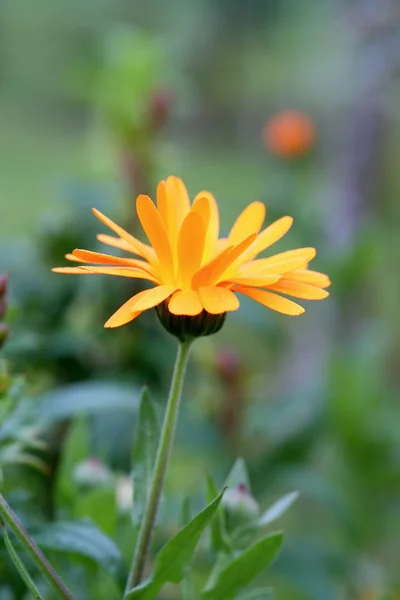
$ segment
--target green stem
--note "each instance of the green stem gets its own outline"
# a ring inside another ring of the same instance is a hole
[[[32,595],[35,600],[44,600],[37,588],[30,575],[22,562],[13,546],[11,541],[8,535],[7,529],[5,523],[0,520],[0,523],[3,529],[3,536],[6,548],[14,564],[25,584],[30,591]]]
[[[42,574],[53,588],[63,600],[74,600],[72,595],[61,580],[51,565],[33,540],[29,535],[2,495],[0,493],[0,514],[3,520],[10,528],[24,549],[38,568]]]
[[[162,493],[166,472],[174,438],[184,378],[191,342],[180,342],[174,369],[166,411],[159,444],[150,488],[143,519],[139,533],[130,573],[128,579],[125,594],[141,582],[156,520],[159,505]]]

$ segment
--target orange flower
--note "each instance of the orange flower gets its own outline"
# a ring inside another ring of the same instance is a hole
[[[286,158],[297,157],[306,154],[314,144],[316,135],[315,126],[310,117],[303,113],[296,111],[284,111],[274,116],[265,126],[263,130],[263,137],[266,147],[275,155]]]
[[[265,215],[265,206],[260,202],[253,202],[238,217],[227,238],[219,238],[219,214],[217,204],[212,194],[204,191],[198,194],[191,205],[186,187],[179,178],[172,176],[160,182],[157,189],[157,208],[146,194],[138,196],[136,206],[139,219],[150,245],[141,242],[94,208],[93,213],[118,236],[97,235],[100,242],[136,256],[124,258],[78,249],[65,256],[71,261],[88,264],[52,269],[56,272],[71,274],[103,274],[143,279],[153,283],[154,287],[140,292],[131,298],[106,322],[105,327],[117,327],[130,322],[146,310],[157,306],[160,319],[166,324],[168,317],[172,320],[168,329],[180,337],[176,331],[183,322],[190,328],[190,324],[203,322],[201,332],[193,335],[206,335],[219,329],[226,313],[239,309],[239,292],[276,311],[290,315],[301,315],[305,308],[279,294],[314,300],[326,298],[329,293],[324,289],[331,283],[326,275],[308,269],[308,264],[316,254],[315,248],[301,248],[260,259],[256,257],[287,233],[292,224],[292,217],[284,216],[261,231]],[[215,316],[214,323],[204,330],[204,318]]]

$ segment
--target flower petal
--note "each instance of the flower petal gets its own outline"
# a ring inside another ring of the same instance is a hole
[[[192,210],[198,210],[202,214],[206,224],[208,223],[204,253],[203,259],[205,262],[211,259],[217,251],[216,247],[219,233],[219,213],[218,206],[214,197],[210,192],[203,191],[196,195],[193,203]],[[208,219],[204,213],[204,199],[208,200]]]
[[[194,275],[192,279],[192,285],[195,289],[201,286],[207,286],[212,285],[224,280],[224,275],[230,266],[254,240],[256,236],[255,232],[236,246],[230,246],[224,250],[212,260],[208,263],[202,266]]]
[[[133,320],[142,313],[139,311],[132,311],[132,306],[136,297],[135,296],[131,298],[112,315],[107,321],[104,326],[106,328],[113,328],[121,326]]]
[[[166,211],[168,215],[168,234],[175,261],[177,258],[177,244],[179,231],[183,221],[190,209],[190,202],[188,193],[185,186],[181,180],[174,176],[169,176],[166,181],[166,200]]]
[[[281,274],[290,272],[296,269],[302,268],[308,264],[308,262],[314,258],[316,254],[316,250],[313,248],[299,248],[299,249],[287,251],[267,258],[259,259],[250,262],[240,268],[238,274],[241,276],[259,275],[272,273]]]
[[[160,267],[163,271],[163,279],[172,281],[173,277],[173,262],[171,248],[167,233],[159,212],[149,197],[143,194],[138,196],[136,203],[138,217],[149,240],[157,255]]]
[[[259,202],[253,202],[244,209],[235,222],[228,237],[228,245],[236,245],[251,234],[260,232],[265,216],[266,209],[263,203]]]
[[[327,298],[329,296],[329,292],[321,288],[308,284],[299,281],[295,281],[282,278],[280,281],[268,286],[268,288],[281,293],[299,298],[311,300],[319,300]]]
[[[67,256],[73,256],[68,260],[76,260],[88,263],[110,265],[120,265],[133,267],[142,269],[155,276],[154,272],[150,264],[145,261],[128,258],[123,258],[91,251],[79,249],[75,249],[72,254]]]
[[[81,269],[81,267],[59,267],[55,268],[51,268],[52,272],[64,274],[76,274],[80,275],[89,274],[88,272]]]
[[[133,236],[128,233],[122,228],[115,223],[98,210],[94,208],[92,210],[95,216],[127,243],[136,254],[145,258],[150,261],[154,261],[154,252],[152,248],[146,244],[142,243]],[[109,239],[114,239],[110,237]]]
[[[171,313],[177,315],[186,315],[193,316],[197,315],[202,312],[203,306],[200,301],[197,291],[191,290],[179,290],[174,293],[171,298],[169,302],[168,308]]]
[[[183,287],[190,287],[190,282],[194,273],[201,265],[204,249],[206,230],[204,220],[200,213],[190,211],[183,221],[178,240],[178,252],[179,266],[178,270],[181,281]]]
[[[267,307],[278,312],[292,316],[297,316],[302,314],[306,311],[303,307],[286,298],[280,296],[276,294],[262,290],[247,287],[243,286],[239,286],[236,291],[240,292]]]
[[[167,232],[169,232],[171,215],[170,212],[171,207],[168,202],[168,199],[166,186],[166,182],[163,180],[159,182],[157,188],[157,192],[156,196],[157,202],[157,207]]]
[[[293,223],[293,218],[288,216],[284,216],[270,225],[260,233],[255,241],[243,256],[246,261],[251,260],[258,255],[258,254],[266,249],[283,237],[289,230]],[[244,261],[241,262],[242,265]]]
[[[298,269],[285,274],[285,279],[300,281],[319,287],[324,288],[329,287],[331,284],[329,277],[325,274],[310,270],[306,269]]]
[[[231,311],[234,311],[238,309],[240,305],[239,300],[233,292],[227,289],[219,287],[206,286],[208,287],[200,287],[198,291],[202,305],[206,311],[212,314],[220,314]]]
[[[188,192],[185,185],[181,179],[175,176],[169,176],[166,181],[167,193],[169,197],[175,197],[175,204],[177,211],[178,215],[178,219],[181,223],[185,217],[190,209],[190,201]]]
[[[263,276],[263,275],[252,277],[235,277],[231,279],[232,283],[246,286],[255,287],[263,287],[271,285],[275,283],[281,279],[281,275],[277,274],[272,274]]]
[[[87,273],[98,274],[127,277],[127,278],[144,279],[152,282],[156,284],[160,283],[158,279],[150,274],[140,269],[129,267],[107,267],[85,266],[81,266],[77,267],[78,271]]]
[[[132,307],[132,311],[143,311],[147,310],[156,306],[162,302],[172,294],[176,291],[176,287],[167,285],[168,286],[158,286],[149,290],[145,290],[135,295],[134,300]]]

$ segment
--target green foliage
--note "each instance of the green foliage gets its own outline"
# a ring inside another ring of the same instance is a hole
[[[88,559],[105,571],[115,576],[119,575],[124,568],[124,563],[120,553],[115,543],[102,532],[92,523],[88,521],[68,522],[59,521],[56,523],[50,523],[41,527],[34,535],[35,541],[42,549],[56,553],[60,553],[69,556],[74,556],[81,559]]]
[[[190,564],[196,547],[203,532],[214,516],[219,506],[222,499],[223,493],[221,493],[203,510],[195,517],[168,542],[160,551],[157,555],[155,561],[154,572],[149,579],[135,588],[127,594],[128,598],[144,600],[152,600],[157,597],[158,593],[167,582],[179,583],[183,579]]]
[[[133,505],[132,518],[135,525],[139,525],[143,515],[147,494],[151,481],[157,449],[159,437],[159,430],[156,413],[148,390],[145,388],[142,393],[139,410],[139,414],[137,426],[136,440],[133,451],[132,462],[134,489],[134,501]]]
[[[284,536],[279,532],[269,535],[258,541],[245,551],[236,556],[220,570],[212,573],[212,578],[202,592],[201,598],[205,600],[218,600],[222,598],[229,600],[233,600],[237,592],[247,585],[258,575],[269,566],[276,556],[281,546]]]
[[[3,523],[1,527],[6,548],[9,553],[12,560],[14,564],[25,584],[31,593],[34,600],[44,600],[27,570],[25,566],[19,557],[12,543],[8,534],[6,526]]]

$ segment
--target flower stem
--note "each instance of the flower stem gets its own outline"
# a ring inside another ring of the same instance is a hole
[[[184,377],[191,344],[191,341],[180,342],[171,384],[169,396],[154,467],[152,479],[143,519],[139,533],[130,573],[128,579],[125,594],[141,582],[156,520],[159,505],[162,493],[168,463],[173,443],[179,409]]]
[[[17,539],[43,575],[58,594],[58,596],[64,600],[74,600],[72,595],[61,580],[53,568],[34,541],[29,535],[2,495],[0,493],[0,520],[4,521],[13,532]]]

